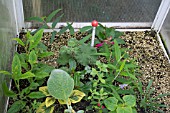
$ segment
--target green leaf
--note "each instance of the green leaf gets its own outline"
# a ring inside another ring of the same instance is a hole
[[[44,101],[42,104],[41,103],[39,107],[36,111],[36,113],[53,113],[54,109],[55,106],[46,107],[46,103]]]
[[[60,9],[58,9],[54,11],[46,18],[46,22],[50,22],[55,15],[60,11],[62,10]]]
[[[12,77],[14,80],[18,78],[18,76],[22,75],[21,74],[21,65],[20,60],[17,54],[15,54],[13,58],[12,65]]]
[[[53,42],[55,37],[57,33],[57,31],[53,31],[52,34],[51,38],[50,39],[50,43],[52,43]]]
[[[135,108],[132,108],[132,112],[134,113],[138,113],[137,112]]]
[[[8,113],[17,113],[25,107],[26,103],[26,102],[19,100],[17,101],[15,101],[7,112]]]
[[[129,106],[125,107],[118,106],[120,107],[116,107],[118,108],[116,109],[117,113],[133,113],[132,110],[133,109]]]
[[[0,69],[0,75],[2,72],[2,74],[6,75],[10,75],[12,74],[7,71],[1,71]]]
[[[69,98],[71,102],[72,103],[76,103],[80,102],[85,95],[84,93],[78,90],[73,90],[72,93]]]
[[[119,71],[121,72],[124,68],[126,62],[126,58],[121,64]]]
[[[51,74],[47,82],[48,92],[49,90],[50,95],[51,95],[56,98],[59,99],[63,100],[67,100],[68,98],[71,94],[73,90],[74,86],[74,81],[69,74],[62,70],[58,69],[54,69],[51,73]]]
[[[123,32],[115,31],[115,37],[113,38],[119,38],[122,34],[123,36]]]
[[[27,96],[32,99],[37,99],[42,98],[47,96],[43,94],[43,93],[39,91],[37,92],[32,92]]]
[[[49,96],[50,96],[49,92],[48,91],[47,86],[41,86],[43,87],[39,87],[39,91],[41,91],[44,95]]]
[[[37,56],[34,50],[30,52],[28,61],[29,61],[30,64],[34,64],[37,63]]]
[[[37,72],[35,72],[35,77],[38,79],[42,79],[49,76],[49,73],[45,72],[43,71],[45,70],[41,70]]]
[[[157,96],[153,98],[150,98],[150,101],[155,100],[159,98],[166,97],[164,96],[169,96],[170,94],[170,93],[166,93],[164,94],[160,94]]]
[[[42,53],[41,53],[37,56],[41,58],[42,58],[50,56],[54,54],[53,52],[44,52]]]
[[[80,40],[80,43],[84,43],[88,40],[89,40],[92,35],[93,34],[90,34],[84,37]]]
[[[125,41],[124,40],[120,38],[116,38],[115,40],[116,40],[118,44],[125,44]]]
[[[28,21],[35,21],[40,22],[44,22],[44,20],[42,18],[38,17],[31,17],[25,20]]]
[[[29,89],[33,90],[37,89],[38,86],[40,86],[38,83],[32,82],[29,87]]]
[[[105,105],[108,110],[114,111],[117,107],[118,100],[114,97],[110,97],[106,99],[105,98],[104,103]]]
[[[71,35],[74,35],[74,27],[73,29],[72,24],[70,24],[68,25],[69,29]]]
[[[68,28],[68,26],[64,27],[59,31],[59,33],[60,35],[64,33]]]
[[[112,85],[108,85],[109,89],[110,87],[113,93],[115,98],[122,102],[124,101],[120,98],[120,96]]]
[[[20,39],[18,38],[14,38],[12,39],[18,42],[18,44],[19,44],[23,46],[25,46],[24,42]]]
[[[92,29],[94,27],[90,26],[86,26],[80,29],[81,34],[82,33]]]
[[[114,40],[114,45],[115,53],[116,61],[119,62],[121,58],[121,51],[119,46],[116,40]]]
[[[123,95],[123,100],[124,100],[126,105],[129,106],[134,107],[136,104],[136,97],[132,95],[125,95],[124,97]]]
[[[80,85],[80,80],[81,76],[80,78],[80,73],[76,72],[76,74],[75,72],[73,77],[74,81],[74,85],[77,87],[81,86]]]
[[[17,79],[26,79],[30,78],[35,77],[35,75],[29,71],[25,73],[18,77],[20,78]]]
[[[12,91],[8,89],[10,88],[8,88],[6,82],[5,81],[2,85],[2,88],[5,95],[9,97],[15,97],[16,95],[17,94]]]
[[[153,80],[150,80],[148,86],[146,88],[146,94],[150,92],[149,91],[152,85]]]
[[[55,21],[54,19],[54,23],[53,21],[52,25],[53,30],[55,28],[57,24],[61,19],[64,15],[63,13],[62,16],[61,14],[58,18],[57,17]]]
[[[141,96],[143,93],[144,93],[142,87],[142,82],[140,80],[138,83],[138,89],[140,93]]]
[[[55,103],[55,101],[56,101],[54,97],[47,97],[45,101],[46,107],[48,107]]]
[[[72,59],[69,59],[69,67],[71,70],[75,70],[76,68],[76,61]]]
[[[33,49],[33,48],[37,47],[37,46],[40,42],[41,39],[43,35],[43,29],[41,29],[37,32],[36,33],[33,37],[33,41],[29,43],[31,44],[30,45],[29,50]]]

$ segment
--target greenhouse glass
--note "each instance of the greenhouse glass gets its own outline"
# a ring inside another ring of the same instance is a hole
[[[11,38],[16,37],[15,20],[14,20],[13,3],[12,5],[11,0],[0,0],[0,32],[0,49],[0,70],[10,70],[12,53],[13,53],[14,49],[14,44],[12,42]],[[6,103],[6,99],[7,99],[3,94],[2,87],[1,87],[3,82],[6,81],[8,81],[7,83],[9,83],[9,80],[10,79],[5,76],[1,74],[0,75],[0,113],[1,113],[5,112],[3,111],[5,107]]]
[[[72,22],[89,22],[93,20],[94,19],[96,19],[101,22],[153,22],[154,19],[158,9],[161,2],[161,0],[93,0],[95,1],[89,0],[30,0],[23,0],[24,12],[25,19],[26,18],[34,16],[45,16],[49,14],[51,12],[59,8],[63,9],[61,13],[64,13],[64,17],[61,22],[71,21]]]
[[[170,45],[169,47],[170,43],[170,12],[169,12],[165,21],[163,25],[161,30],[161,34],[163,37],[163,41],[167,50],[167,51],[170,57]]]

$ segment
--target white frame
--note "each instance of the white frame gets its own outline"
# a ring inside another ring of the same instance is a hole
[[[162,0],[162,1],[159,8],[153,23],[151,28],[158,32],[159,33],[161,29],[167,15],[170,8],[170,0]]]
[[[14,9],[14,13],[16,24],[17,32],[19,32],[23,29],[21,28],[25,28],[24,17],[23,4],[22,0],[12,0]]]
[[[140,29],[145,28],[143,29],[148,28],[149,28],[153,25],[152,24],[151,22],[124,22],[126,23],[120,22],[115,23],[111,22],[99,22],[103,25],[109,27],[114,27],[120,29],[120,28],[123,29],[123,28],[125,29],[129,28],[134,29],[138,28]],[[74,26],[72,27],[76,29],[81,28],[85,26],[91,26],[91,22],[75,22],[71,25]],[[64,22],[59,22],[61,23],[57,23],[57,25],[55,27],[56,29],[59,28],[59,27],[64,25],[64,26],[68,25]],[[32,27],[32,23],[30,22],[25,22],[26,29],[27,28],[28,28]],[[51,24],[53,23],[48,23],[49,26],[53,25]]]

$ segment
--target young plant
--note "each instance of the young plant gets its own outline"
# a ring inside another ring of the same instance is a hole
[[[60,53],[59,57],[57,61],[60,63],[58,64],[64,65],[68,64],[70,60],[74,60],[78,63],[84,66],[88,65],[89,64],[94,64],[96,62],[97,58],[98,57],[94,54],[96,53],[97,53],[97,52],[96,48],[91,47],[87,44],[83,44],[85,43],[81,44],[77,39],[73,38],[72,38],[68,41],[68,45],[66,46],[64,46],[61,48],[59,53]]]
[[[166,96],[170,95],[170,93],[160,94],[154,97],[152,96],[155,90],[154,88],[150,88],[152,87],[152,82],[154,81],[150,80],[147,86],[145,91],[144,92],[142,84],[140,81],[138,84],[138,89],[140,93],[140,98],[139,102],[140,106],[142,112],[150,113],[154,111],[156,112],[163,113],[165,112],[159,108],[164,108],[168,107],[168,106],[159,102],[158,99],[159,99]]]
[[[110,97],[105,100],[104,99],[104,103],[107,109],[111,111],[110,113],[137,113],[136,108],[135,110],[136,102],[136,97],[132,95],[127,95],[123,96],[123,102],[118,101],[115,97]]]
[[[8,75],[12,78],[17,89],[17,92],[15,92],[11,90],[10,91],[6,84],[5,81],[2,85],[3,90],[5,95],[9,97],[12,97],[15,101],[11,106],[8,111],[8,113],[16,113],[20,111],[21,110],[23,110],[28,108],[31,107],[27,105],[31,104],[31,100],[30,102],[29,99],[42,98],[45,96],[43,93],[39,92],[31,92],[31,90],[35,90],[39,85],[39,84],[34,82],[30,83],[30,85],[23,89],[21,89],[20,80],[27,79],[29,79],[35,77],[35,74],[30,71],[28,71],[24,73],[22,73],[21,67],[21,63],[19,58],[17,54],[15,54],[12,62],[12,71],[11,73],[6,71],[0,71],[0,73],[2,73]]]
[[[22,108],[22,111],[32,112],[34,112],[30,110],[35,110],[35,108],[32,108],[31,105],[35,105],[31,103],[30,99],[32,99],[32,102],[34,99],[43,98],[45,95],[43,93],[39,92],[32,92],[32,90],[36,90],[41,84],[42,86],[45,77],[49,76],[49,72],[54,68],[52,67],[47,65],[39,62],[40,59],[44,57],[52,55],[54,53],[46,51],[46,49],[40,47],[42,47],[42,43],[40,41],[42,37],[43,33],[43,30],[39,30],[37,33],[32,36],[29,32],[27,32],[26,37],[27,38],[22,40],[18,38],[14,38],[13,40],[16,40],[21,48],[24,48],[23,53],[15,53],[12,63],[12,72],[2,71],[0,71],[0,73],[2,73],[6,75],[9,75],[10,77],[13,81],[17,90],[18,91],[14,92],[11,90],[9,90],[5,82],[4,82],[2,86],[5,94],[7,95],[5,96],[11,97],[15,101],[9,109],[8,112],[10,113],[10,112],[14,113],[20,111]],[[29,85],[24,86],[21,87],[22,82],[20,81],[24,80]],[[20,107],[16,106],[20,103]],[[14,112],[13,109],[16,109]],[[17,109],[15,108],[18,107]]]
[[[53,30],[52,35],[50,39],[51,44],[53,42],[55,37],[57,33],[57,31],[56,32],[55,28],[57,24],[62,18],[64,15],[65,14],[62,14],[53,21],[51,25],[47,24],[52,21],[52,20],[61,10],[62,9],[58,9],[56,10],[51,13],[46,17],[47,16],[43,17],[31,17],[26,20],[29,21],[34,21],[38,22],[42,24],[42,26],[38,28],[34,33],[33,31],[33,34],[38,31],[42,29],[51,29]],[[72,26],[73,23],[68,23],[67,21],[67,26],[63,26],[61,30],[58,32],[59,34],[63,34],[66,30],[69,30],[71,35],[75,34],[74,33],[74,28]]]
[[[113,28],[109,28],[105,26],[103,26],[103,25],[99,23],[99,24],[96,28],[96,37],[95,41],[96,47],[100,47],[100,46],[104,45],[104,43],[111,45],[115,43],[114,42],[113,40],[115,39],[117,40],[119,44],[123,44],[125,43],[124,40],[123,40],[120,38],[119,38],[122,34],[122,32],[117,31]],[[80,29],[80,31],[81,33],[88,32],[89,34],[81,40],[84,42],[85,42],[90,39],[90,38],[92,35],[92,26],[86,26]]]
[[[76,103],[81,101],[81,100],[85,95],[84,93],[78,90],[73,90],[74,88],[74,81],[72,77],[66,72],[62,70],[58,69],[56,69],[52,71],[50,76],[47,82],[47,86],[43,87],[40,88],[40,92],[41,90],[47,97],[44,103],[42,103],[37,111],[37,113],[41,113],[43,111],[49,108],[51,113],[54,109],[55,98],[56,100],[57,98],[60,104],[65,104],[67,105],[67,109],[63,112],[68,113],[75,113],[71,105],[71,103]],[[76,113],[83,113],[85,112],[81,110]],[[51,96],[53,97],[48,97]]]

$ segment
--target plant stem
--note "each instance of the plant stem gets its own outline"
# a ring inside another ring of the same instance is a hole
[[[117,78],[121,71],[119,71],[117,75],[115,77],[112,82],[115,82],[113,81]]]
[[[14,80],[14,82],[16,86],[19,93],[20,95],[19,83],[19,79],[18,81]],[[18,83],[17,84],[17,82],[18,82]]]

